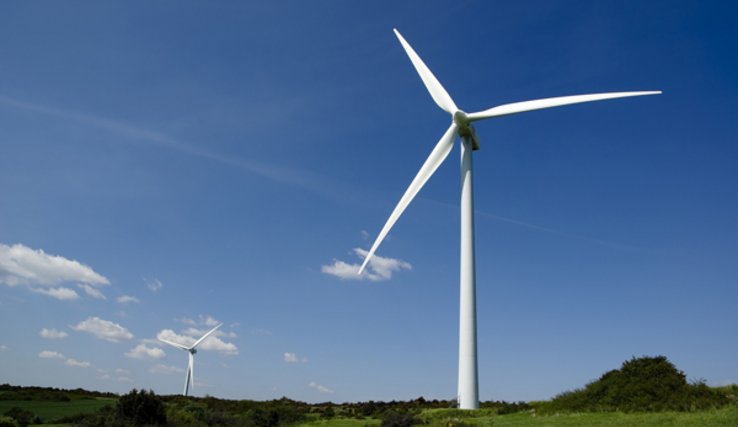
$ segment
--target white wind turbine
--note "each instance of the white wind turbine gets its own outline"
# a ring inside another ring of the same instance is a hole
[[[479,409],[478,389],[475,283],[474,225],[474,215],[472,185],[472,151],[479,149],[479,143],[472,123],[479,120],[547,108],[600,100],[646,95],[660,94],[660,91],[618,92],[579,95],[549,98],[506,104],[478,112],[468,114],[458,108],[449,95],[422,60],[399,32],[395,28],[395,33],[430,94],[437,105],[452,116],[452,123],[426,160],[391,214],[365,258],[359,272],[361,274],[378,247],[402,213],[427,181],[449,154],[457,134],[461,140],[461,204],[460,298],[458,404],[461,409]]]
[[[162,338],[158,337],[159,340],[172,346],[179,348],[188,352],[189,359],[184,388],[183,395],[187,396],[190,388],[194,388],[194,376],[193,372],[194,368],[194,356],[197,352],[196,347],[203,341],[220,327],[224,323],[220,323],[197,340],[190,346],[185,345],[166,340]]]

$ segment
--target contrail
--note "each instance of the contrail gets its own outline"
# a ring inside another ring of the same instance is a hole
[[[504,217],[494,214],[478,210],[474,212],[482,217],[486,217],[495,220],[509,223],[535,230],[568,238],[573,239],[590,242],[610,248],[631,251],[642,251],[643,249],[638,247],[616,243],[562,231],[530,223]]]
[[[336,191],[336,185],[326,183],[313,173],[293,169],[262,162],[224,156],[172,138],[162,133],[124,123],[106,118],[88,114],[35,104],[0,95],[0,104],[18,109],[64,119],[76,122],[130,138],[154,144],[194,156],[246,170],[251,173],[273,181],[299,187],[329,198],[334,199],[341,196]]]
[[[644,249],[639,247],[612,242],[590,237],[567,232],[539,225],[505,217],[477,209],[474,209],[475,215],[497,221],[503,222],[538,231],[571,239],[583,241],[614,249],[629,251],[644,251]],[[424,200],[441,205],[458,209],[459,206],[452,204],[424,198]]]

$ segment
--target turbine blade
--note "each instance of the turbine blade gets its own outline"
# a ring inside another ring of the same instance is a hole
[[[454,114],[458,109],[453,100],[423,61],[406,40],[402,36],[397,29],[392,29],[402,45],[433,99],[439,107],[450,114]]]
[[[158,340],[168,344],[175,347],[185,350],[189,350],[190,349],[186,346],[178,343],[176,343],[157,337]]]
[[[639,91],[637,92],[616,92],[578,95],[548,98],[507,104],[501,105],[484,111],[468,114],[468,119],[472,121],[489,118],[548,108],[580,103],[603,100],[637,96],[661,94],[661,91]]]
[[[223,323],[220,323],[212,329],[205,334],[193,344],[190,348],[194,348],[198,345],[211,334],[217,330],[217,329],[223,325]]]
[[[456,124],[452,123],[448,129],[438,142],[433,150],[422,166],[393,211],[366,256],[357,274],[361,274],[375,252],[394,224],[419,191],[440,165],[447,157],[453,146],[455,134],[457,129]]]

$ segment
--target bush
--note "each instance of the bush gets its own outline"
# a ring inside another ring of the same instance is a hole
[[[624,362],[620,369],[607,372],[596,381],[587,384],[584,388],[563,393],[538,408],[545,412],[609,411],[640,412],[649,412],[670,410],[679,411],[697,410],[721,407],[728,403],[728,398],[723,394],[707,387],[703,382],[688,384],[684,373],[677,369],[665,356],[634,358]]]
[[[382,417],[381,427],[409,427],[417,424],[421,424],[424,422],[422,420],[409,413],[402,413],[390,410],[384,413]]]
[[[151,391],[147,392],[143,390],[139,392],[135,389],[120,398],[115,409],[114,422],[115,426],[165,426],[167,421],[165,407],[161,400]]]
[[[13,407],[4,413],[4,414],[14,420],[20,427],[24,427],[30,424],[37,424],[41,422],[40,418],[32,412],[25,409],[18,407]]]

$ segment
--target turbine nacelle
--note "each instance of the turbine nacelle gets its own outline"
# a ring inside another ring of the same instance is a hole
[[[453,115],[453,121],[457,128],[457,132],[459,136],[463,138],[467,138],[471,140],[473,150],[479,150],[480,148],[479,141],[474,128],[471,124],[469,117],[465,112],[461,110],[457,110]]]

